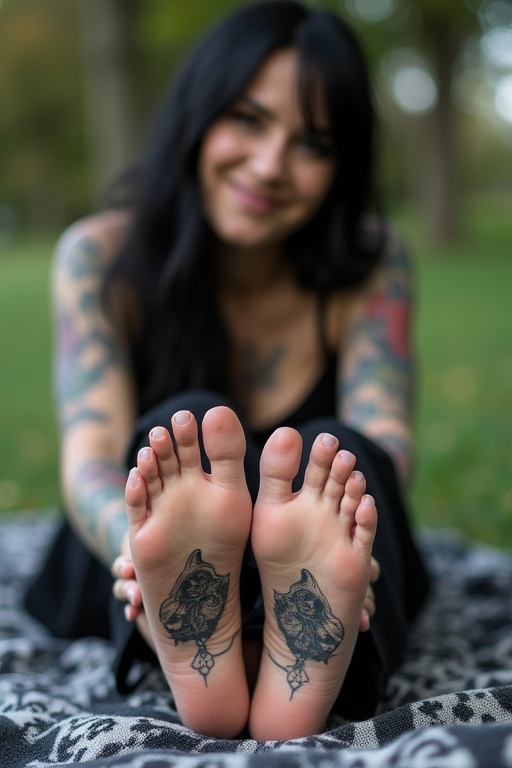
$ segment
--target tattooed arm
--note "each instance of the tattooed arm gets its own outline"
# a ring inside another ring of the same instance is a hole
[[[413,460],[412,435],[412,407],[414,379],[410,340],[411,288],[411,264],[403,245],[396,236],[390,235],[383,264],[358,303],[345,341],[341,364],[339,407],[343,421],[379,443],[393,458],[399,474],[406,484],[410,478]]]
[[[55,376],[57,406],[61,430],[61,471],[64,497],[72,523],[87,545],[105,565],[109,566],[120,550],[122,538],[127,529],[124,499],[125,470],[123,466],[123,456],[131,431],[135,414],[134,398],[124,342],[102,311],[99,298],[105,268],[115,249],[124,224],[117,214],[104,214],[79,223],[66,232],[59,243],[55,258],[52,282],[56,332]]]

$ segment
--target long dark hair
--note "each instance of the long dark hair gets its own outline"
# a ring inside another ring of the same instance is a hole
[[[267,0],[241,7],[212,29],[196,46],[179,71],[159,111],[147,152],[131,173],[133,218],[127,237],[107,277],[105,295],[119,281],[127,281],[135,289],[143,320],[132,351],[142,411],[170,393],[191,387],[207,387],[230,393],[229,340],[218,310],[215,267],[212,251],[212,235],[203,217],[198,176],[198,156],[205,131],[238,99],[265,59],[274,51],[294,46],[299,58],[299,98],[307,124],[312,123],[312,100],[318,82],[324,85],[337,162],[337,173],[326,200],[313,219],[291,236],[285,248],[299,285],[321,293],[362,282],[373,271],[380,254],[382,237],[371,241],[361,236],[365,215],[378,206],[374,180],[376,119],[373,98],[364,57],[352,32],[338,16],[325,10],[310,10],[294,0]]]

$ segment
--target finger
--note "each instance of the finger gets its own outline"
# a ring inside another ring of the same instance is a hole
[[[124,613],[125,617],[128,622],[132,622],[136,621],[139,616],[143,614],[143,610],[142,607],[136,607],[129,604],[124,605]]]
[[[366,610],[370,618],[375,614],[376,608],[375,596],[371,587],[369,587],[367,593],[365,597],[363,609]]]
[[[139,585],[135,580],[118,579],[114,582],[113,589],[113,593],[116,598],[122,601],[125,601],[134,607],[138,607],[142,606],[142,596]]]
[[[114,561],[111,567],[111,572],[114,578],[123,579],[133,579],[135,576],[135,571],[132,560],[124,555],[119,555]]]
[[[371,558],[370,575],[370,583],[373,583],[379,579],[380,575],[380,565],[378,561],[373,557]]]
[[[370,626],[370,617],[367,611],[363,608],[360,619],[359,626],[359,632],[365,632],[369,630]]]

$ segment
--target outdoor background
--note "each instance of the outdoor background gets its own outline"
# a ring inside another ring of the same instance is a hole
[[[383,125],[381,178],[391,217],[407,236],[417,267],[416,345],[418,354],[417,473],[411,496],[413,515],[421,524],[456,526],[472,536],[506,547],[512,546],[512,3],[508,0],[318,0],[311,5],[337,9],[357,28],[369,57],[378,92]],[[181,56],[202,29],[242,2],[231,0],[0,0],[0,510],[54,507],[59,504],[57,444],[51,389],[51,313],[47,290],[52,249],[59,233],[68,223],[100,206],[102,191],[139,148],[151,110]]]

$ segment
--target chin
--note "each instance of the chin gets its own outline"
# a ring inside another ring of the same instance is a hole
[[[244,249],[256,249],[274,245],[278,242],[282,242],[282,238],[272,238],[271,236],[245,232],[241,231],[226,230],[217,233],[217,236],[221,242],[230,247]]]

